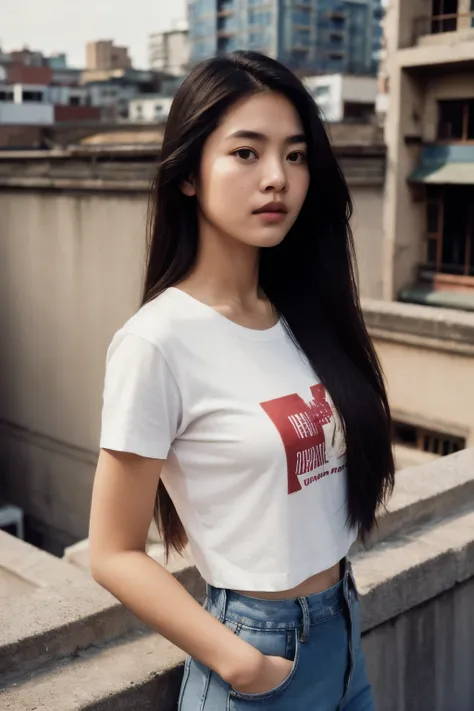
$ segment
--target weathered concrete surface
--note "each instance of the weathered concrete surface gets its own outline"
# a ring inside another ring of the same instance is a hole
[[[437,348],[440,342],[444,342],[444,347],[454,351],[459,350],[458,346],[474,346],[474,313],[450,309],[430,307],[389,301],[379,301],[371,299],[362,299],[362,303],[365,322],[370,331],[377,333],[383,332],[384,337],[388,338],[390,333],[399,340],[411,336],[433,340]]]
[[[459,493],[474,477],[472,451],[465,451],[420,468],[401,473],[401,482],[394,496],[391,515],[398,518],[388,537],[352,557],[361,598],[362,621],[368,666],[378,704],[377,711],[471,711],[474,707],[473,685],[470,672],[474,658],[474,636],[472,629],[474,614],[474,501],[470,489],[464,489],[465,498],[470,499],[471,507],[453,511],[460,500]],[[44,634],[36,639],[18,639],[18,647],[27,650],[25,668],[18,664],[19,657],[13,657],[14,677],[9,677],[7,664],[2,675],[4,690],[0,698],[0,708],[11,711],[98,711],[142,709],[175,711],[184,654],[156,634],[124,633],[118,640],[116,628],[112,631],[113,644],[107,643],[100,624],[107,606],[100,598],[94,603],[101,614],[84,616],[84,627],[99,627],[99,633],[89,631],[92,640],[88,645],[82,629],[78,626],[71,642],[67,634],[63,638],[64,616],[86,602],[80,599],[86,589],[88,598],[95,585],[88,575],[63,561],[57,561],[51,579],[65,566],[78,575],[69,577],[71,597],[57,606],[55,638],[66,640],[66,657],[62,649],[45,658],[44,645],[55,639]],[[170,568],[196,598],[203,599],[203,583],[195,568],[177,558],[170,562]],[[17,569],[25,578],[40,582],[40,560]],[[33,605],[25,606],[18,611],[32,629],[38,614]],[[423,693],[419,680],[431,683],[429,692]],[[31,663],[32,649],[41,656],[36,664]],[[453,499],[449,498],[446,481],[452,481]],[[8,624],[8,617],[0,618],[0,630]],[[43,569],[50,557],[41,552]],[[27,595],[16,600],[33,600]],[[117,603],[105,593],[112,605]],[[49,596],[54,606],[57,599]],[[437,495],[443,503],[436,504]],[[39,608],[40,619],[45,613]],[[91,587],[83,587],[85,580]]]
[[[371,537],[371,544],[390,538],[429,521],[459,513],[465,508],[474,505],[474,449],[463,450],[448,457],[441,457],[424,464],[397,472],[394,492],[384,512],[379,516],[378,525]]]
[[[474,376],[474,313],[409,304],[363,300],[364,318],[381,362],[386,378],[389,399],[394,419],[426,430],[464,439],[467,447],[474,447]]]
[[[378,627],[370,630],[363,638],[369,676],[374,688],[377,711],[473,711],[474,701],[474,577],[460,584]]]
[[[51,669],[46,669],[39,677],[31,676],[16,687],[12,687],[0,693],[0,708],[4,711],[127,711],[138,708],[142,711],[162,711],[174,709],[181,680],[184,655],[178,648],[157,634],[143,634],[123,640],[120,645],[105,645],[100,650],[91,648],[84,652],[80,652],[71,660],[65,660]]]
[[[395,462],[397,471],[421,465],[438,459],[440,455],[438,455],[413,448],[408,446],[398,444],[394,446]]]
[[[2,567],[15,576],[25,581],[29,588],[19,595],[13,586],[9,586],[9,594],[0,607],[0,676],[23,673],[61,657],[76,653],[79,649],[102,643],[121,636],[138,627],[138,621],[104,590],[100,588],[83,572],[7,534],[0,532],[0,559]]]
[[[354,556],[354,564],[357,581],[361,594],[366,601],[362,619],[363,630],[375,627],[439,595],[474,576],[474,510],[431,524],[426,524],[411,532],[380,543],[372,549]]]
[[[87,573],[0,531],[0,565],[12,576],[21,578],[30,588],[21,595],[15,594],[15,587],[9,585],[9,594],[0,607],[0,678],[12,677],[33,671],[67,656],[75,656],[81,650],[101,645],[143,628],[142,623],[122,606],[117,600],[94,582]],[[174,555],[166,568],[198,599],[203,600],[204,585],[190,561]]]

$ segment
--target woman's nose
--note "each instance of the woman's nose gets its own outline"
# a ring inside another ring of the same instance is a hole
[[[264,191],[276,191],[280,192],[285,190],[287,187],[287,176],[283,166],[278,162],[274,161],[265,168],[263,179],[263,186]]]

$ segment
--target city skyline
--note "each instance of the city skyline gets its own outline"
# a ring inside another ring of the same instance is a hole
[[[7,52],[28,46],[32,50],[38,50],[48,54],[66,52],[70,66],[85,68],[86,42],[102,39],[113,39],[117,44],[128,46],[134,67],[143,68],[148,67],[148,37],[150,33],[165,30],[186,17],[186,0],[174,0],[172,4],[167,4],[154,0],[136,0],[133,4],[133,19],[128,6],[122,11],[104,0],[82,0],[80,5],[66,4],[60,0],[45,0],[39,5],[33,0],[2,0],[2,26],[0,32],[0,48]]]

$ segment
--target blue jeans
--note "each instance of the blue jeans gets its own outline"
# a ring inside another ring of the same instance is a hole
[[[186,659],[178,706],[178,711],[327,711],[375,711],[371,688],[367,678],[361,645],[359,603],[350,563],[345,561],[343,578],[339,583],[325,591],[304,597],[281,600],[258,599],[228,590],[207,585],[206,609],[240,637],[266,655],[280,656],[293,661],[292,669],[288,677],[273,690],[257,694],[246,694],[236,691],[217,674],[188,655]]]

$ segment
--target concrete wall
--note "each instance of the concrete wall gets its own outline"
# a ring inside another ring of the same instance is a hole
[[[25,508],[27,513],[75,540],[87,534],[90,488],[98,446],[100,402],[106,348],[113,333],[138,305],[143,263],[146,202],[142,197],[86,194],[71,196],[47,193],[10,192],[0,194],[0,293],[0,321],[2,332],[2,348],[0,352],[0,466],[6,478],[6,496]]]
[[[474,410],[472,404],[474,400],[474,352],[471,356],[450,352],[438,351],[428,346],[407,344],[401,339],[397,342],[375,338],[375,344],[382,363],[387,380],[391,406],[398,416],[402,416],[404,421],[432,426],[435,431],[456,434],[466,437],[468,444],[474,445]]]
[[[474,665],[474,618],[473,611],[474,589],[474,577],[441,595],[369,631],[363,639],[369,677],[373,685],[376,699],[376,708],[382,711],[471,711],[474,698],[474,679],[472,672]]]
[[[384,298],[390,300],[396,298],[402,289],[410,285],[416,280],[418,267],[425,257],[425,237],[424,232],[425,208],[423,200],[413,200],[413,188],[407,183],[407,176],[413,171],[419,160],[420,152],[419,144],[407,145],[405,137],[410,136],[421,137],[421,123],[424,107],[424,87],[422,79],[400,71],[395,71],[391,74],[390,93],[390,109],[387,115],[385,129],[387,148],[387,166],[384,207],[384,244],[383,267]]]
[[[363,304],[365,319],[385,372],[390,403],[395,418],[414,425],[465,438],[467,446],[474,444],[474,380],[473,376],[474,354],[474,313],[391,302],[373,302],[365,300]]]
[[[54,108],[52,104],[27,102],[29,103],[4,102],[0,102],[0,124],[40,125],[51,125],[54,121]]]
[[[352,188],[352,193],[354,204],[354,213],[352,225],[356,247],[359,276],[360,292],[363,297],[378,299],[383,295],[382,267],[383,255],[383,190],[379,187],[369,187],[360,186]]]

